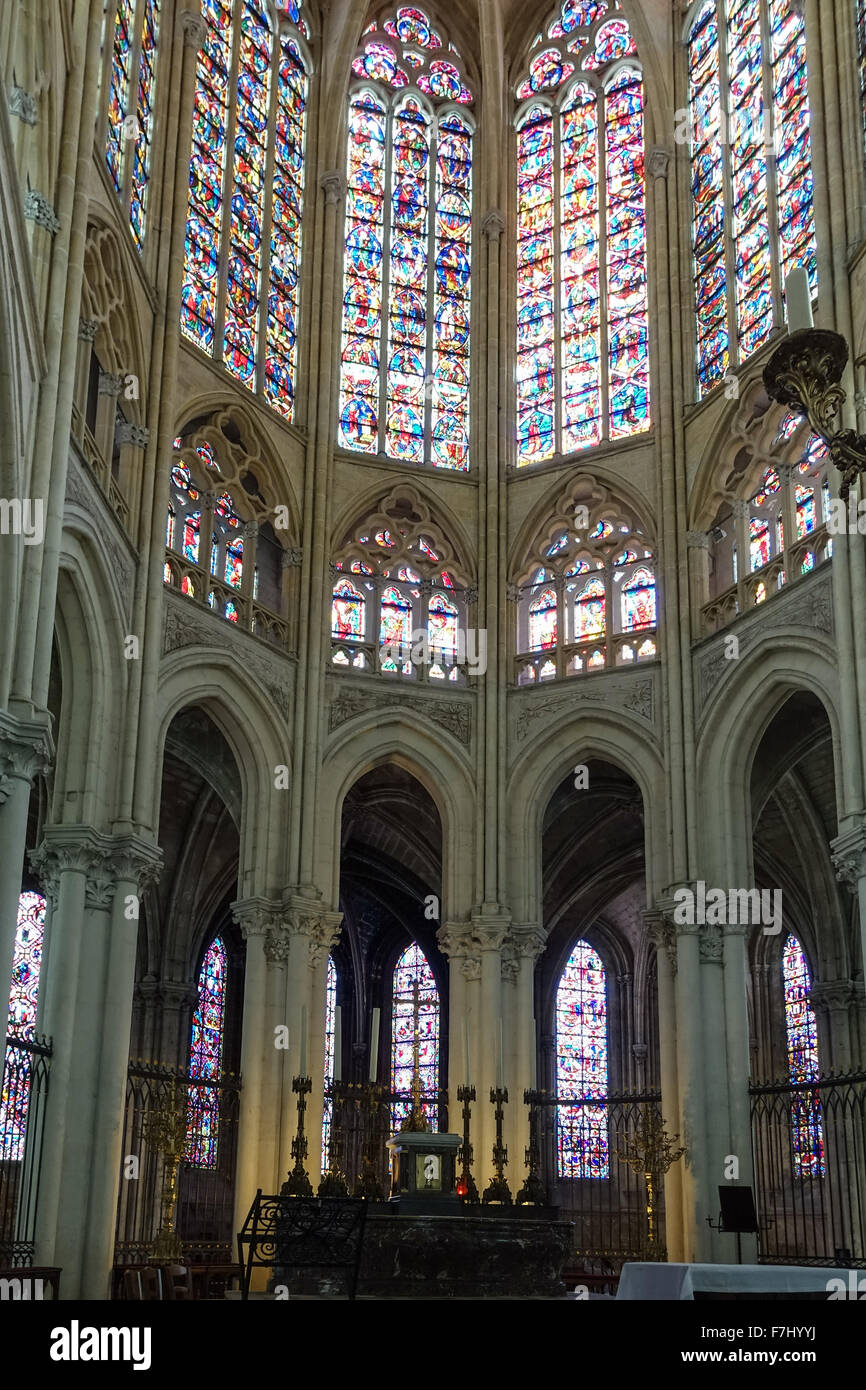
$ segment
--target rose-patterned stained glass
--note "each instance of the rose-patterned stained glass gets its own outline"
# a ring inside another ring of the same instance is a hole
[[[229,0],[204,0],[203,11],[207,24],[206,44],[198,58],[181,322],[183,334],[203,350],[222,361],[230,373],[290,421],[294,414],[298,294],[304,183],[303,172],[308,81],[300,41],[289,32],[277,33],[264,0],[246,0],[234,10]],[[293,5],[283,12],[291,19]]]
[[[329,1167],[329,1155],[328,1151],[333,1117],[333,1099],[329,1093],[329,1087],[334,1078],[335,1072],[336,1003],[337,981],[337,972],[333,957],[329,954],[327,964],[325,1018],[325,1055],[324,1062],[325,1094],[323,1107],[321,1168],[324,1173]]]
[[[466,471],[469,465],[469,320],[471,257],[471,122],[447,107],[439,117],[413,93],[393,102],[389,90],[408,85],[395,66],[404,34],[423,34],[410,42],[432,51],[441,46],[423,12],[405,7],[381,26],[395,46],[372,38],[354,63],[356,73],[378,84],[355,92],[350,99],[338,441],[345,449],[386,454],[400,461]],[[435,102],[471,103],[472,96],[454,63],[441,58],[426,59],[413,82]]]
[[[796,0],[707,0],[694,15],[689,40],[690,102],[692,137],[693,235],[697,319],[698,379],[701,395],[720,382],[732,367],[746,360],[784,321],[784,283],[794,266],[805,267],[814,293],[818,283],[812,183],[810,117],[806,88],[805,21]],[[730,93],[727,112],[720,95],[726,88]],[[726,196],[732,211],[726,226]]]
[[[575,602],[575,640],[579,641],[604,636],[606,626],[605,615],[606,603],[604,582],[600,579],[591,579],[579,592]]]
[[[809,967],[799,942],[795,936],[789,934],[783,949],[782,964],[788,1072],[791,1083],[816,1082],[820,1076],[816,1016],[808,1000],[811,984]],[[825,1164],[822,1108],[819,1091],[794,1092],[791,1102],[790,1127],[794,1175],[801,1178],[823,1177],[826,1171]]]
[[[134,240],[140,250],[144,240],[151,168],[151,151],[153,135],[155,80],[159,41],[161,0],[115,0],[106,136],[106,163],[114,186],[128,207]]]
[[[599,69],[614,61],[631,56],[635,56],[637,51],[627,23],[624,19],[615,19],[599,28],[592,51],[584,59],[582,63],[583,70]]]
[[[569,66],[559,46],[534,55],[527,80],[516,88],[519,100],[562,87],[565,94],[556,111],[547,100],[529,104],[520,114],[517,135],[517,462],[523,465],[638,433],[650,428],[644,144],[644,90],[637,66],[622,67],[621,51],[631,56],[635,47],[625,20],[618,17],[598,31],[599,86],[580,81],[567,88]],[[579,55],[584,44],[578,39],[570,48]]]
[[[413,1080],[413,1049],[415,1026],[415,988],[417,984],[419,1051],[419,1073],[423,1102],[422,1107],[432,1131],[438,1131],[440,1003],[434,976],[423,951],[417,943],[412,943],[401,955],[394,969],[392,984],[391,1090],[404,1098],[391,1105],[391,1129],[398,1130],[403,1119],[410,1111]]]
[[[557,20],[550,26],[548,33],[550,38],[558,38],[573,32],[576,28],[589,26],[606,13],[609,7],[607,0],[564,0]],[[615,8],[616,4],[614,0],[609,8]]]
[[[39,980],[43,947],[46,900],[38,893],[24,892],[19,899],[6,1028],[9,1034],[31,1041],[35,1034]],[[0,1087],[0,1160],[15,1162],[24,1160],[26,1132],[32,1073],[30,1055],[17,1049],[7,1049],[4,1053],[4,1062]]]
[[[557,596],[555,588],[546,588],[531,602],[529,610],[529,650],[540,651],[557,647]]]
[[[192,1019],[189,1070],[191,1078],[213,1083],[207,1086],[190,1085],[187,1115],[187,1144],[184,1160],[197,1168],[216,1168],[219,1137],[219,1097],[218,1082],[221,1074],[226,1000],[227,968],[227,952],[222,939],[217,935],[207,950],[199,973],[197,1005]]]
[[[560,978],[556,996],[555,1013],[557,1099],[589,1101],[604,1099],[608,1085],[608,1040],[605,972],[600,957],[586,942],[579,941],[573,950]],[[609,1155],[606,1108],[598,1105],[562,1106],[556,1107],[557,1176],[565,1179],[609,1177]]]
[[[359,590],[347,580],[338,583],[334,588],[332,598],[332,612],[331,625],[333,638],[348,641],[363,641],[365,634],[365,599]]]
[[[622,591],[622,623],[623,631],[630,632],[656,626],[656,587],[652,570],[642,567],[634,571],[624,583]]]

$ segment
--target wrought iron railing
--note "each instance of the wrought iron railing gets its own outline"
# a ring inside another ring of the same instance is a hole
[[[825,1076],[798,1085],[786,1080],[752,1085],[750,1093],[756,1204],[761,1229],[758,1239],[760,1261],[815,1265],[866,1266],[866,1072]]]
[[[539,1141],[543,1176],[551,1204],[559,1207],[561,1219],[574,1223],[574,1256],[590,1261],[622,1261],[628,1259],[663,1259],[665,1249],[663,1176],[656,1173],[653,1185],[653,1228],[651,1233],[647,1212],[648,1198],[646,1178],[624,1160],[634,1154],[639,1130],[649,1111],[661,1117],[661,1097],[656,1093],[627,1093],[575,1100],[563,1099],[546,1092],[538,1092]]]
[[[329,1161],[331,1136],[336,1141],[335,1162],[347,1179],[350,1193],[363,1170],[365,1158],[371,1162],[383,1192],[387,1196],[390,1187],[389,1158],[386,1142],[399,1126],[400,1116],[411,1108],[411,1093],[391,1091],[377,1085],[332,1081],[326,1085],[322,1162],[326,1168]],[[433,1129],[442,1132],[448,1129],[447,1091],[441,1090],[434,1094],[425,1094],[423,1108]],[[317,1164],[320,1156],[318,1135],[309,1137],[310,1175],[315,1191],[318,1183]]]
[[[45,1107],[48,1091],[52,1040],[36,1036],[29,1038],[10,1033],[6,1035],[0,1098],[0,1262],[8,1265],[25,1266],[33,1264],[36,1220],[44,1137]]]
[[[161,1218],[161,1190],[165,1158],[152,1140],[149,1116],[185,1095],[189,1140],[179,1167],[176,1227],[188,1263],[224,1263],[233,1259],[234,1246],[233,1215],[240,1086],[239,1078],[227,1074],[216,1080],[204,1080],[182,1070],[146,1063],[129,1063],[122,1146],[122,1162],[116,1226],[115,1265],[148,1262]]]

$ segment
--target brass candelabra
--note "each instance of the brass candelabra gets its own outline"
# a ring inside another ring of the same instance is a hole
[[[662,1116],[656,1110],[646,1109],[642,1115],[632,1136],[626,1138],[623,1150],[617,1149],[616,1156],[638,1174],[642,1173],[646,1184],[647,1239],[648,1253],[652,1258],[662,1258],[665,1252],[657,1250],[655,1232],[655,1194],[657,1183],[686,1152],[685,1146],[674,1150],[673,1145],[679,1136],[668,1137]]]
[[[187,1143],[187,1111],[185,1089],[176,1079],[172,1077],[168,1097],[165,1103],[148,1112],[144,1118],[143,1133],[145,1139],[155,1147],[162,1159],[161,1202],[161,1222],[152,1247],[152,1258],[161,1264],[180,1261],[182,1254],[181,1240],[174,1228],[178,1193],[177,1180],[179,1165]]]
[[[292,1089],[298,1095],[297,1108],[298,1119],[296,1135],[291,1144],[291,1153],[294,1163],[287,1180],[281,1187],[281,1196],[310,1197],[314,1196],[309,1177],[303,1164],[308,1154],[308,1146],[304,1126],[304,1118],[306,1107],[306,1095],[312,1091],[312,1079],[308,1076],[295,1076],[292,1082]]]
[[[468,1084],[457,1087],[457,1100],[462,1106],[463,1130],[463,1141],[460,1149],[461,1177],[456,1190],[466,1203],[477,1204],[480,1200],[476,1184],[471,1170],[474,1159],[474,1152],[470,1139],[471,1105],[476,1099],[475,1087]]]
[[[841,335],[828,330],[805,328],[790,334],[774,352],[764,371],[763,377],[766,390],[771,399],[806,417],[814,433],[824,441],[834,464],[841,472],[840,498],[846,502],[852,487],[866,470],[866,438],[852,429],[838,429],[837,418],[847,398],[841,382],[849,357],[849,346]]]
[[[529,1170],[523,1184],[516,1197],[517,1205],[547,1205],[548,1199],[547,1188],[541,1176],[541,1148],[539,1138],[539,1108],[543,1093],[530,1089],[524,1090],[524,1102],[529,1108],[529,1144],[525,1151],[525,1162]]]
[[[514,1202],[503,1170],[507,1164],[507,1148],[502,1141],[503,1119],[503,1105],[508,1103],[508,1088],[495,1087],[490,1089],[490,1101],[495,1107],[496,1141],[493,1148],[493,1160],[496,1173],[482,1195],[482,1203],[486,1205],[491,1203],[511,1206]]]

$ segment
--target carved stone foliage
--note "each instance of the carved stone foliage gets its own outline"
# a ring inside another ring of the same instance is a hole
[[[470,746],[472,734],[472,705],[469,700],[443,699],[432,693],[391,689],[353,687],[343,688],[342,680],[338,687],[336,682],[330,683],[328,729],[331,734],[343,724],[356,716],[378,710],[409,710],[414,717],[429,720],[445,730],[465,746]]]
[[[119,523],[94,481],[79,467],[74,455],[70,454],[66,483],[65,500],[75,504],[83,510],[94,523],[93,536],[95,543],[101,546],[106,555],[109,568],[116,581],[117,594],[125,615],[129,616],[132,599],[134,565]]]
[[[727,658],[728,640],[734,634],[738,640],[740,659],[768,637],[781,632],[788,634],[799,629],[807,635],[817,631],[832,639],[834,635],[834,613],[831,577],[826,575],[812,579],[804,579],[775,597],[769,610],[762,606],[738,621],[735,628],[719,634],[703,646],[697,657],[697,679],[699,708],[701,714],[718,696],[732,670],[737,669],[738,661]]]
[[[194,607],[184,599],[166,593],[163,633],[163,655],[191,646],[226,648],[225,621],[203,608]],[[245,634],[235,631],[231,635],[232,644],[237,643],[238,663],[260,683],[284,718],[289,718],[293,685],[293,669],[288,662],[281,668],[276,659],[272,660],[257,650],[254,640],[245,641]]]
[[[643,671],[594,677],[590,680],[570,682],[567,686],[546,692],[539,688],[511,693],[511,715],[517,742],[523,742],[545,725],[585,705],[616,708],[653,727],[657,718],[656,674]]]

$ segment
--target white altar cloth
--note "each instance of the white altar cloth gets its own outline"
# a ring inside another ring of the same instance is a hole
[[[624,1264],[618,1287],[617,1300],[659,1300],[678,1301],[694,1299],[696,1293],[712,1296],[720,1293],[759,1297],[774,1294],[827,1293],[827,1282],[832,1279],[842,1279],[847,1287],[849,1276],[847,1270],[793,1266],[700,1264],[636,1262]]]

